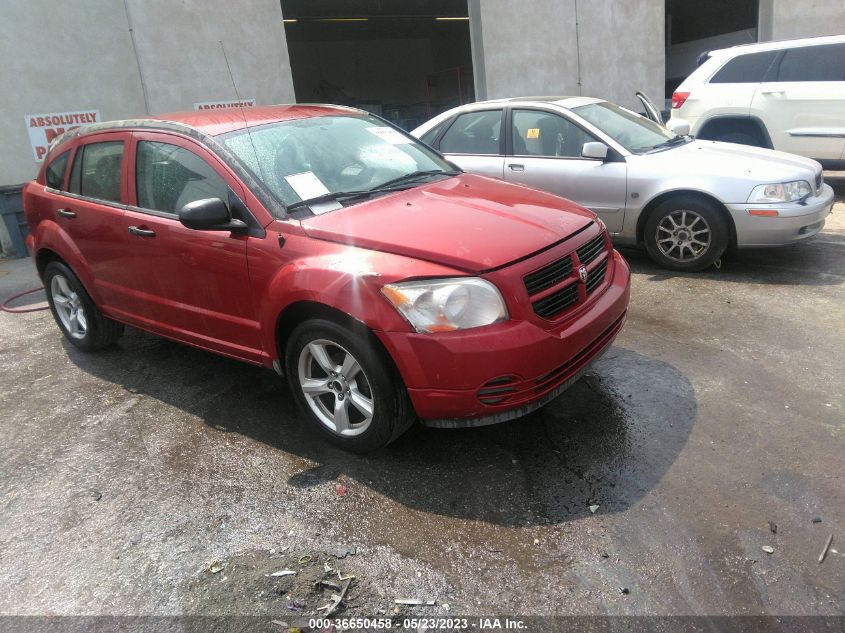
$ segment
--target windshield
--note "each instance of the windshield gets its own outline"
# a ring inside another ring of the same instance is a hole
[[[608,102],[601,102],[575,107],[572,111],[601,130],[631,152],[638,153],[649,150],[672,139],[674,135],[663,127],[647,119],[628,110]]]
[[[379,119],[366,115],[356,116],[341,115],[305,118],[260,126],[223,135],[219,138],[270,191],[285,206],[331,194],[372,189],[415,172],[454,172],[454,167],[421,143],[389,126]]]

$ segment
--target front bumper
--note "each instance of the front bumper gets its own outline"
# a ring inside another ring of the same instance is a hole
[[[525,320],[514,320],[474,330],[435,335],[400,332],[376,332],[399,368],[417,415],[429,426],[476,426],[499,422],[526,414],[553,399],[580,376],[612,343],[626,319],[630,288],[630,271],[624,259],[613,250],[613,275],[602,294],[584,311],[558,327],[547,329]]]
[[[775,246],[793,243],[813,236],[823,228],[826,216],[831,213],[834,200],[834,193],[831,187],[825,184],[818,196],[810,198],[803,205],[798,203],[762,204],[732,204],[726,205],[733,216],[737,238],[737,247]],[[772,217],[749,215],[751,210],[773,210],[778,212],[778,216]]]

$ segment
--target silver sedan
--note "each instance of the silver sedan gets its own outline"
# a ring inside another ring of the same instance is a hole
[[[549,191],[591,208],[604,222],[618,245],[644,245],[652,259],[666,268],[685,271],[703,270],[718,260],[727,248],[781,245],[805,239],[820,231],[833,205],[833,190],[823,182],[822,168],[816,161],[776,151],[720,142],[696,140],[687,135],[689,128],[677,127],[672,132],[656,122],[607,101],[585,97],[552,97],[544,98],[520,98],[474,103],[446,111],[411,132],[465,170]]]

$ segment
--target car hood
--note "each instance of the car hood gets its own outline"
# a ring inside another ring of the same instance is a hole
[[[529,188],[475,175],[461,174],[304,220],[301,226],[310,237],[417,258],[476,273],[499,267],[543,249],[570,236],[590,224],[596,218],[593,213],[568,200]]]
[[[705,173],[711,176],[723,176],[732,180],[743,179],[757,183],[781,182],[799,179],[805,179],[811,183],[821,167],[816,161],[791,154],[767,149],[714,141],[696,140],[687,144],[652,154],[641,155],[636,158],[670,172]]]

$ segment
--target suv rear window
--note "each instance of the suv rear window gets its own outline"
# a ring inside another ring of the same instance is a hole
[[[105,201],[119,202],[121,198],[121,179],[123,148],[123,141],[108,141],[86,144],[77,150],[72,169],[69,189],[73,193]]]
[[[778,71],[777,80],[783,82],[845,81],[845,44],[834,44],[829,45],[798,47],[786,50]]]
[[[46,182],[47,186],[53,189],[61,190],[64,189],[64,177],[70,151],[65,151],[50,164],[46,171]]]
[[[710,83],[759,83],[763,81],[779,51],[762,51],[764,52],[753,53],[737,56],[728,62],[710,79]]]

